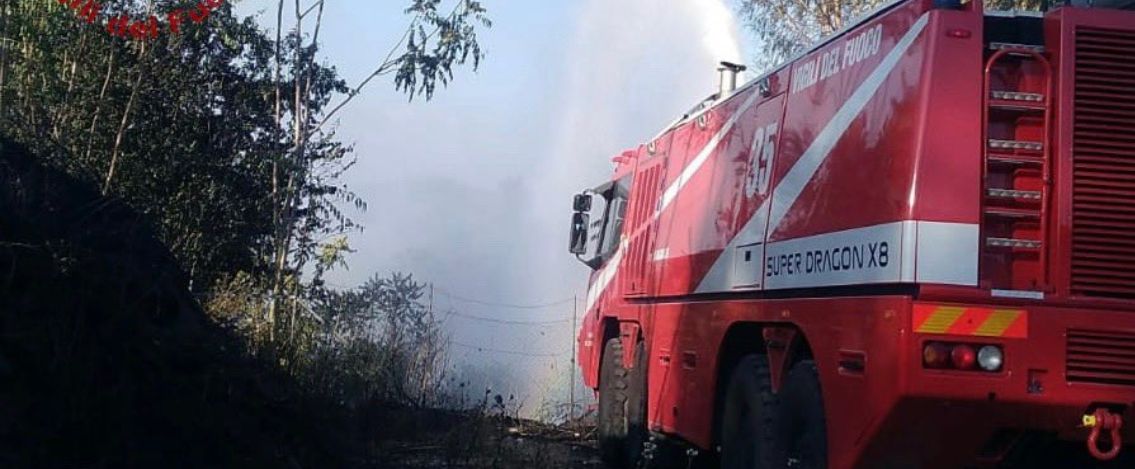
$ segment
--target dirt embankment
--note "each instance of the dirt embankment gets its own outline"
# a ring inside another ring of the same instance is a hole
[[[0,140],[0,467],[596,467],[598,463],[585,431],[567,431],[530,422],[493,417],[484,412],[464,413],[383,408],[347,409],[320,396],[307,393],[272,365],[247,356],[240,340],[210,322],[187,287],[185,276],[142,216],[66,174],[47,168],[17,145]]]
[[[0,467],[203,467],[263,465],[319,467],[351,465],[342,455],[351,454],[352,440],[340,438],[335,410],[296,393],[284,375],[243,355],[238,341],[210,323],[187,288],[185,280],[171,256],[140,215],[61,172],[46,168],[17,145],[0,141]]]

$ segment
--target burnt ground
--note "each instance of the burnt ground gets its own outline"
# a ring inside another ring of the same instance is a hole
[[[603,468],[598,456],[593,427],[580,423],[558,426],[527,420],[473,413],[432,410],[388,410],[383,413],[385,419],[378,433],[378,448],[373,452],[380,460],[370,462],[380,467],[403,468]]]

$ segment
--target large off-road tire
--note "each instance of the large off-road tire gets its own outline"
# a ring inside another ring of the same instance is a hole
[[[642,341],[635,345],[635,366],[630,369],[623,367],[623,360],[625,351],[621,339],[607,340],[600,371],[599,420],[599,441],[602,459],[608,465],[614,467],[636,467],[642,462],[642,450],[648,437],[646,405],[647,365],[645,346]]]
[[[628,429],[627,401],[628,371],[623,365],[624,349],[619,338],[611,338],[605,344],[600,366],[597,433],[601,459],[610,467],[624,467],[627,461],[626,452]]]
[[[649,436],[647,424],[647,382],[648,364],[645,342],[640,341],[636,346],[634,367],[628,371],[627,382],[627,435],[624,453],[627,467],[638,467],[642,461],[642,453]]]
[[[787,457],[783,447],[776,439],[779,415],[778,396],[772,392],[767,358],[762,355],[749,355],[742,358],[734,369],[727,385],[719,432],[721,446],[720,465],[721,469],[782,469],[786,467]]]
[[[826,422],[819,378],[815,362],[811,360],[803,360],[796,363],[790,370],[786,376],[780,390],[780,414],[778,421],[780,428],[777,433],[777,438],[782,442],[788,459],[794,469],[823,469],[827,467],[827,445]]]

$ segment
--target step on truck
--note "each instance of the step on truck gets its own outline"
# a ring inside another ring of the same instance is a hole
[[[723,63],[721,89],[646,143],[615,157],[612,179],[574,197],[570,251],[592,268],[578,355],[584,382],[598,394],[598,433],[604,461],[619,467],[659,460],[663,448],[679,448],[678,457],[733,468],[801,468],[1135,467],[1122,444],[1132,441],[1135,397],[1135,12],[1132,0],[1048,4],[1042,12],[987,11],[980,0],[904,0],[891,2],[768,73],[737,87],[738,66]]]

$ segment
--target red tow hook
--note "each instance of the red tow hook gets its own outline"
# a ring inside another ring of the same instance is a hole
[[[1104,408],[1097,408],[1094,413],[1083,416],[1083,426],[1092,429],[1087,441],[1087,447],[1090,454],[1095,458],[1102,461],[1108,461],[1114,459],[1119,453],[1122,446],[1120,431],[1123,424],[1122,417]],[[1110,431],[1110,449],[1105,452],[1099,449],[1098,441],[1101,430]]]

